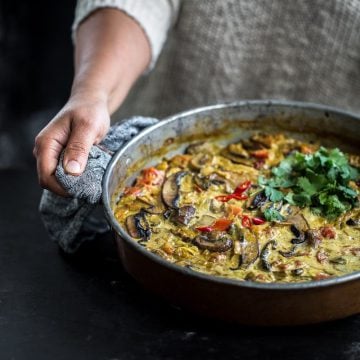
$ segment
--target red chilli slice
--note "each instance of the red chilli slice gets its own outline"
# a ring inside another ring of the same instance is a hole
[[[233,221],[228,219],[222,218],[218,219],[210,226],[197,227],[196,230],[203,232],[210,232],[215,230],[218,231],[224,231],[228,229],[232,222]]]
[[[252,223],[255,225],[261,225],[265,223],[266,221],[264,219],[256,217],[253,217],[252,219]]]
[[[249,189],[251,185],[251,181],[247,180],[249,181],[246,181],[237,186],[233,193],[228,195],[219,195],[214,198],[217,200],[223,202],[227,202],[232,199],[241,200],[245,200],[249,197],[247,195],[243,194],[245,191]]]
[[[252,224],[251,221],[250,217],[246,215],[243,215],[242,218],[242,226],[246,228],[250,228]]]

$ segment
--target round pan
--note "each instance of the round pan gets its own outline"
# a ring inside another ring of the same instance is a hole
[[[141,133],[115,154],[106,172],[103,183],[103,202],[106,215],[114,231],[118,247],[120,257],[126,270],[142,285],[176,305],[204,315],[251,325],[294,325],[314,323],[346,317],[360,312],[360,272],[323,280],[299,283],[260,283],[227,279],[199,273],[189,269],[172,264],[150,252],[133,240],[114,218],[112,207],[116,201],[118,188],[130,185],[141,168],[154,164],[165,155],[170,155],[181,152],[188,143],[198,138],[205,139],[220,133],[226,134],[227,139],[245,136],[252,129],[317,133],[323,139],[335,140],[340,137],[356,145],[360,136],[360,117],[340,110],[315,104],[281,101],[244,101],[201,108],[178,114],[168,118]]]

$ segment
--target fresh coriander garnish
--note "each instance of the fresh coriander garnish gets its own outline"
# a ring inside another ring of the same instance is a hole
[[[270,208],[266,208],[264,212],[264,216],[267,221],[283,221],[284,219],[284,218],[280,213],[278,210]]]
[[[263,186],[266,194],[270,201],[275,202],[282,201],[302,207],[308,206],[317,214],[333,219],[356,205],[358,192],[348,185],[350,181],[359,179],[359,170],[349,165],[347,157],[337,148],[329,150],[321,146],[319,150],[312,154],[304,154],[297,152],[293,153],[283,160],[280,164],[272,169],[270,178],[259,177],[258,183]],[[271,215],[268,211],[268,214],[264,214],[266,218],[275,219],[276,215]]]

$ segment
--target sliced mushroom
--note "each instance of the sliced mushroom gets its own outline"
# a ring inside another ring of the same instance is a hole
[[[198,174],[193,177],[193,179],[194,183],[198,186],[203,190],[208,190],[211,185],[211,183],[208,178],[209,177],[202,176]]]
[[[295,268],[297,269],[293,269],[291,272],[292,275],[295,276],[299,276],[303,274],[304,273],[304,269],[302,268]]]
[[[315,249],[317,249],[322,240],[322,238],[320,230],[316,229],[309,229],[305,231],[305,235],[306,239],[311,246]]]
[[[256,235],[249,230],[240,228],[236,223],[233,223],[229,229],[229,233],[234,241],[240,241],[240,246],[241,252],[240,250],[239,264],[237,268],[248,268],[251,264],[255,262],[259,256],[259,244]]]
[[[241,164],[249,167],[253,167],[254,163],[255,162],[251,159],[245,158],[241,156],[237,155],[235,155],[232,153],[226,148],[221,153],[221,155],[230,160],[234,163],[239,164]]]
[[[217,173],[213,173],[207,176],[202,176],[198,174],[193,177],[195,184],[204,190],[208,190],[209,189],[211,185],[222,185],[224,184],[225,186],[229,185],[226,179],[218,174]]]
[[[217,173],[214,172],[208,176],[209,181],[213,184],[216,185],[220,185],[225,184],[226,186],[227,180],[225,178]]]
[[[185,171],[181,171],[174,174],[167,178],[163,185],[162,190],[162,196],[164,203],[168,206],[172,208],[179,208],[180,192],[179,192],[182,179],[189,173]]]
[[[271,270],[271,265],[268,260],[268,256],[269,258],[271,248],[275,250],[277,245],[276,241],[274,240],[269,240],[264,246],[260,254],[261,265],[262,265],[263,270],[270,272]]]
[[[274,136],[272,135],[260,133],[256,133],[258,134],[255,134],[250,138],[252,142],[253,142],[257,143],[266,148],[270,148],[272,144],[274,141]]]
[[[265,191],[261,191],[257,193],[249,198],[247,202],[247,207],[249,210],[253,210],[259,208],[260,208],[266,203],[268,199],[265,193]]]
[[[131,236],[136,239],[143,239],[141,240],[146,241],[150,238],[151,232],[150,227],[146,219],[145,213],[142,209],[140,212],[134,215],[131,215],[127,217],[126,222],[126,226],[128,231],[130,235]]]
[[[296,255],[296,250],[298,249],[298,245],[293,245],[291,249],[289,251],[285,251],[279,250],[279,252],[283,257],[288,258],[292,257]]]
[[[199,153],[195,155],[194,155],[190,161],[189,163],[190,167],[196,170],[199,170],[206,165],[210,164],[212,160],[213,156],[208,153]]]
[[[300,236],[302,237],[296,238],[291,239],[291,243],[295,245],[298,245],[304,243],[306,241],[305,236],[305,235],[306,234],[302,233],[304,235]]]
[[[192,241],[198,247],[203,250],[208,250],[212,252],[223,252],[227,251],[232,248],[233,242],[226,232],[214,231],[208,233],[199,235]]]
[[[204,153],[213,153],[214,151],[215,146],[212,144],[208,142],[202,141],[203,142],[198,142],[191,144],[186,148],[185,153],[188,154],[195,155],[193,154]]]
[[[131,237],[135,238],[136,239],[141,238],[141,237],[139,233],[135,223],[135,219],[134,215],[131,215],[126,218],[126,226],[127,230]]]
[[[307,231],[305,230],[309,229],[309,226],[306,220],[302,214],[297,214],[287,218],[286,223],[289,223],[293,225],[299,230],[302,232]]]
[[[230,144],[227,149],[230,154],[244,158],[249,158],[249,154],[248,153],[243,147],[241,143],[236,143],[234,144]]]
[[[176,210],[176,214],[174,215],[173,220],[178,223],[185,225],[188,225],[191,220],[194,216],[196,211],[195,207],[194,207],[190,205],[185,205],[187,206],[182,206],[182,207]]]
[[[257,237],[250,231],[246,229],[243,229],[242,254],[241,252],[241,267],[246,268],[248,268],[251,264],[255,262],[259,256],[259,245]]]
[[[264,149],[264,146],[257,142],[253,141],[250,139],[245,139],[241,141],[244,148],[245,149],[251,151]]]
[[[356,229],[360,229],[360,210],[358,209],[354,209],[347,213],[346,216],[344,220],[343,226],[345,222],[345,225],[352,227]]]
[[[209,209],[212,213],[217,214],[224,213],[225,211],[225,203],[223,202],[221,202],[215,199],[211,199],[210,202]]]
[[[346,225],[354,227],[360,227],[360,219],[355,219],[351,218],[346,221]]]

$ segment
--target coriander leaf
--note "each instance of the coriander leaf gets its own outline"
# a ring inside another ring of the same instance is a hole
[[[283,221],[284,219],[284,218],[277,210],[270,208],[269,208],[264,211],[264,216],[267,221]]]
[[[265,195],[273,202],[277,202],[283,199],[284,195],[281,191],[275,189],[269,186],[266,186],[265,189]]]
[[[312,204],[311,197],[310,195],[305,192],[301,192],[301,193],[294,194],[292,199],[296,205],[300,206],[301,207],[309,206]]]
[[[359,192],[349,186],[349,181],[359,179],[359,170],[349,165],[347,156],[337,148],[329,150],[321,146],[317,151],[311,154],[303,154],[299,152],[292,153],[271,170],[271,177],[267,178],[263,177],[259,177],[259,184],[264,187],[267,196],[273,203],[282,200],[290,204],[302,207],[308,206],[316,213],[326,217],[333,218],[350,209],[356,205]],[[270,219],[272,214],[267,214]]]
[[[298,186],[306,193],[311,196],[317,192],[317,187],[309,181],[309,179],[305,177],[299,177],[297,181],[297,186]]]

